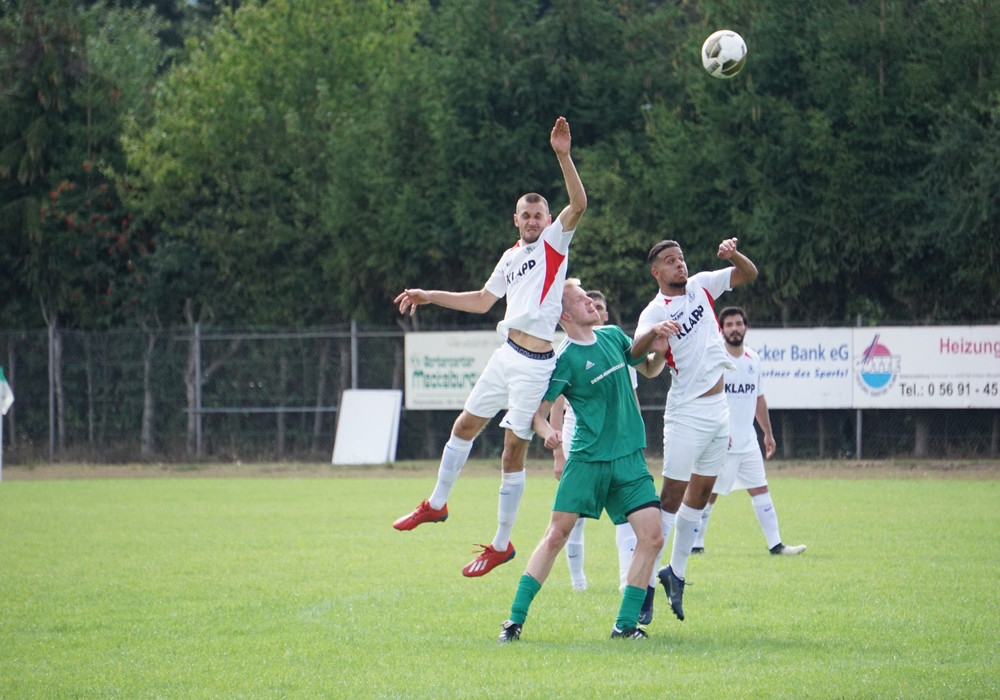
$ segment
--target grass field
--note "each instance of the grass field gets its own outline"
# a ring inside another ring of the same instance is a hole
[[[434,473],[426,468],[320,478],[309,470],[279,478],[28,478],[6,468],[0,486],[0,698],[118,698],[582,697],[997,698],[1000,685],[1000,479],[943,478],[943,472],[885,474],[869,479],[772,473],[771,484],[785,542],[809,544],[802,557],[770,557],[744,492],[721,499],[713,514],[706,554],[690,561],[684,623],[673,619],[661,590],[647,642],[608,640],[619,601],[613,528],[606,519],[587,524],[588,592],[572,593],[563,558],[536,599],[519,644],[496,644],[523,566],[546,526],[555,484],[545,467],[529,468],[527,491],[514,536],[518,558],[482,579],[464,579],[459,569],[472,558],[472,542],[489,542],[495,529],[497,473],[471,465],[452,493],[449,522],[398,534],[390,523],[428,494]]]

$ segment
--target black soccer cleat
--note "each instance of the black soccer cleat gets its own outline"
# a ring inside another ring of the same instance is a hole
[[[779,543],[769,550],[772,555],[797,555],[802,553],[806,549],[806,545],[801,545],[787,546],[781,543]]]
[[[610,638],[614,639],[618,638],[625,639],[647,639],[648,635],[644,629],[640,627],[622,630],[615,625],[611,631]]]
[[[510,620],[506,620],[502,625],[502,630],[497,641],[502,644],[517,641],[520,639],[520,634],[523,626]]]
[[[677,577],[670,566],[658,571],[658,577],[666,591],[671,608],[678,619],[682,621],[685,620],[682,605],[683,593],[685,585],[685,581]]]

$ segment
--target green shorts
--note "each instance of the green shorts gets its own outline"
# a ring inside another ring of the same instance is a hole
[[[609,462],[588,462],[575,460],[571,454],[567,460],[556,493],[553,510],[578,514],[585,517],[599,519],[602,511],[606,511],[613,523],[617,525],[625,523],[629,514],[645,507],[659,506],[659,499],[642,450]]]

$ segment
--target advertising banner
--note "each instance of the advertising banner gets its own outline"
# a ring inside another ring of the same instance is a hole
[[[755,349],[760,356],[763,388],[770,409],[829,409],[851,408],[853,399],[852,328],[814,329],[757,329],[750,327],[743,344]]]
[[[854,329],[853,353],[854,371],[854,406],[860,408],[1000,408],[1000,326],[941,326],[937,327],[883,327]]]
[[[503,341],[495,329],[486,331],[406,333],[404,342],[405,364],[405,406],[407,410],[436,409],[460,410],[472,388],[493,353]]]
[[[1000,408],[1000,326],[940,326],[936,327],[906,327],[766,329],[749,328],[744,344],[760,354],[765,395],[770,409],[941,408]],[[405,339],[405,408],[459,410],[501,339],[494,330],[481,331],[407,333]],[[556,340],[556,347],[565,335],[560,333]]]

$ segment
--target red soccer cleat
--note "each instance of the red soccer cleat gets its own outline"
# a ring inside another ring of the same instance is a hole
[[[393,524],[394,528],[401,531],[406,531],[414,529],[421,524],[431,522],[444,522],[448,517],[447,503],[440,509],[436,510],[432,508],[427,500],[423,500],[413,512],[396,520]]]
[[[480,554],[462,570],[463,575],[467,577],[477,577],[485,575],[498,566],[509,561],[515,557],[515,550],[513,544],[509,542],[506,551],[498,551],[491,545],[486,546],[479,544],[475,545],[483,549]]]

